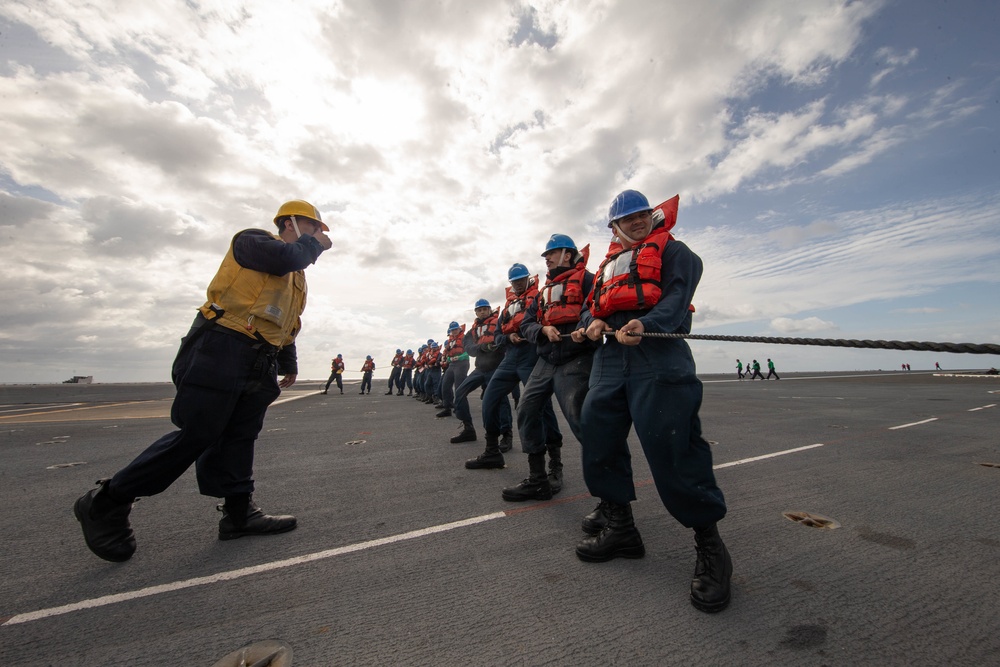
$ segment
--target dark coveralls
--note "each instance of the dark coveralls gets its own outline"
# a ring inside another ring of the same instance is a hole
[[[482,400],[482,413],[485,433],[490,434],[503,434],[502,405],[507,402],[507,397],[517,386],[519,382],[527,382],[538,358],[535,345],[527,342],[516,344],[509,341],[508,336],[502,332],[500,320],[497,321],[495,339],[499,349],[505,352],[502,360],[490,379]],[[562,437],[550,399],[543,404],[542,419],[545,430],[545,442],[554,445],[561,443]]]
[[[518,429],[523,451],[528,454],[545,453],[547,449],[546,431],[542,416],[545,404],[551,406],[551,398],[554,393],[565,417],[577,440],[582,442],[581,429],[582,408],[588,389],[594,350],[599,346],[598,342],[588,340],[578,344],[567,338],[557,343],[552,342],[541,332],[543,325],[539,320],[539,303],[537,299],[528,309],[521,326],[521,334],[527,341],[535,343],[538,358],[522,392],[518,414]],[[593,288],[594,275],[587,270],[583,282],[583,293],[588,295]],[[561,334],[567,334],[579,328],[579,324],[574,322],[555,325]]]
[[[424,370],[424,394],[437,399],[441,399],[441,378],[442,374],[441,367],[441,354],[438,348],[434,348],[436,354],[431,362],[431,354],[428,355],[428,362]]]
[[[446,341],[441,355],[449,355],[457,349],[461,349],[461,354],[449,357],[448,366],[443,375],[441,383],[441,401],[444,408],[449,409],[456,407],[455,402],[457,398],[455,390],[466,380],[469,370],[469,355],[460,338],[458,346],[450,344],[450,341]]]
[[[398,386],[402,370],[401,366],[403,358],[402,353],[394,357],[391,363],[392,368],[388,380],[388,385],[387,387],[390,393]]]
[[[324,391],[328,391],[331,384],[336,382],[339,390],[343,393],[343,384],[341,374],[337,371],[343,369],[342,362],[339,366],[335,360],[331,368],[331,374],[326,384]]]
[[[158,494],[166,489],[195,462],[199,492],[205,496],[224,497],[253,492],[254,443],[261,429],[267,408],[280,394],[277,378],[277,364],[287,374],[297,374],[297,356],[294,343],[279,349],[218,325],[206,324],[200,312],[182,343],[172,367],[172,380],[177,390],[171,409],[171,422],[180,429],[162,436],[112,478],[108,488],[113,497],[124,499]],[[286,243],[261,230],[246,230],[238,235],[234,243],[234,257],[239,264],[249,269],[279,275],[304,269],[324,251],[313,236],[304,235],[293,243]]]
[[[375,363],[371,360],[366,360],[362,367],[361,372],[363,373],[360,393],[364,394],[365,392],[370,393],[372,384],[373,371],[375,368]]]
[[[471,423],[472,419],[468,396],[475,389],[487,386],[495,371],[500,364],[504,356],[502,351],[493,346],[488,350],[484,350],[477,341],[474,334],[480,324],[478,319],[470,331],[466,334],[464,343],[466,352],[476,360],[474,369],[459,386],[455,393],[455,415],[462,423]],[[505,397],[498,402],[500,430],[496,433],[508,433],[512,427],[512,415],[509,401]]]
[[[412,355],[408,355],[403,358],[400,366],[401,372],[396,385],[397,391],[401,394],[404,388],[407,388],[412,395],[413,389],[413,385],[412,378],[414,362]]]
[[[689,346],[683,339],[644,338],[638,346],[623,346],[610,337],[595,353],[588,394],[583,406],[582,433],[584,479],[592,496],[623,505],[636,499],[627,436],[634,425],[661,500],[670,514],[686,527],[705,527],[722,519],[726,513],[725,499],[714,478],[711,448],[702,436],[699,412],[703,391]],[[616,312],[603,320],[615,330],[633,319],[640,319],[646,332],[690,333],[692,318],[688,308],[702,274],[702,260],[680,241],[673,240],[665,245],[661,278],[662,298],[651,310]],[[580,323],[585,328],[594,320],[589,310],[584,310]]]

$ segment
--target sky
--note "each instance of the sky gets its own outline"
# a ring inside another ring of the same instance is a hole
[[[438,0],[250,1],[4,0],[0,7],[0,383],[48,383],[88,374],[97,382],[169,382],[171,361],[234,234],[249,227],[273,229],[272,218],[283,200],[305,198],[322,211],[335,245],[306,270],[310,293],[298,343],[299,379],[326,379],[331,357],[342,353],[351,379],[370,353],[384,377],[394,351],[445,338],[449,321],[471,323],[477,298],[502,306],[507,268],[519,261],[544,280],[542,251],[550,234],[562,233],[591,248],[590,268],[595,271],[608,248],[607,207],[621,189],[638,189],[655,204],[680,194],[676,235],[701,257],[706,268],[697,292],[693,334],[1000,343],[1000,47],[1000,3],[969,1],[707,0],[703,2]],[[779,372],[876,369],[1000,367],[997,356],[691,341],[700,373],[731,372],[737,360],[773,358]]]

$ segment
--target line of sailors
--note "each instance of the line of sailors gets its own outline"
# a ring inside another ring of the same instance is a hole
[[[642,333],[690,333],[694,308],[691,303],[703,270],[700,258],[669,233],[676,220],[678,197],[653,208],[638,191],[626,190],[617,196],[609,209],[608,226],[615,232],[609,250],[596,275],[588,270],[589,246],[579,249],[568,235],[552,234],[542,254],[547,270],[544,285],[520,262],[509,267],[505,306],[495,311],[484,298],[475,303],[476,319],[469,330],[452,321],[443,346],[430,339],[415,355],[398,350],[387,394],[411,386],[418,399],[440,407],[439,417],[456,416],[462,426],[453,443],[477,440],[467,398],[470,392],[481,388],[485,451],[464,463],[469,470],[505,468],[512,424],[508,396],[523,384],[517,418],[519,436],[528,460],[528,477],[500,492],[505,501],[549,500],[563,486],[562,435],[551,403],[554,395],[574,436],[581,443],[584,480],[599,506],[581,521],[585,538],[576,546],[577,557],[589,562],[642,557],[646,550],[633,520],[630,502],[636,499],[627,437],[634,427],[663,504],[680,523],[694,530],[697,558],[690,592],[692,605],[705,612],[719,611],[729,604],[732,562],[715,524],[727,513],[724,498],[715,481],[710,447],[702,436],[699,415],[702,393],[690,348],[683,339],[641,338]],[[469,374],[470,357],[476,361]]]

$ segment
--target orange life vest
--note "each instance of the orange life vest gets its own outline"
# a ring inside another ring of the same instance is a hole
[[[498,317],[498,310],[494,310],[483,320],[477,319],[473,326],[472,332],[474,342],[478,345],[486,345],[494,342],[495,327]]]
[[[589,258],[589,244],[579,251],[582,258],[573,266],[547,282],[545,286],[539,291],[539,302],[540,322],[544,325],[553,325],[569,323],[575,323],[579,320],[582,307],[587,296],[584,292],[584,279],[586,272],[586,265]]]
[[[506,302],[503,310],[499,317],[502,333],[507,334],[518,333],[527,310],[538,297],[537,283],[538,279],[537,275],[530,280],[527,289],[518,297],[511,287],[506,288]]]
[[[391,362],[391,366],[394,367],[398,365],[402,362],[403,356],[402,352],[399,354],[395,355]]]
[[[466,325],[462,324],[459,331],[455,334],[449,334],[448,338],[444,343],[444,347],[443,356],[447,361],[456,360],[465,353],[464,346],[464,338]]]
[[[667,244],[674,238],[667,227],[661,226],[655,229],[640,243],[627,250],[618,242],[611,242],[607,256],[598,271],[592,293],[588,302],[592,315],[597,318],[604,318],[615,312],[634,310],[649,310],[657,303],[662,295],[660,286],[662,263],[662,255]],[[695,312],[694,304],[689,304],[688,311]]]
[[[366,360],[363,365],[361,372],[370,372],[374,370],[375,366],[373,360]]]
[[[404,357],[401,363],[403,369],[412,369],[416,363],[412,354],[408,354],[404,356]]]

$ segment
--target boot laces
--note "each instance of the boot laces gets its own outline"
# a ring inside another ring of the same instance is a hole
[[[696,544],[696,560],[695,577],[700,577],[704,575],[711,577],[712,575],[712,560],[708,548]]]

